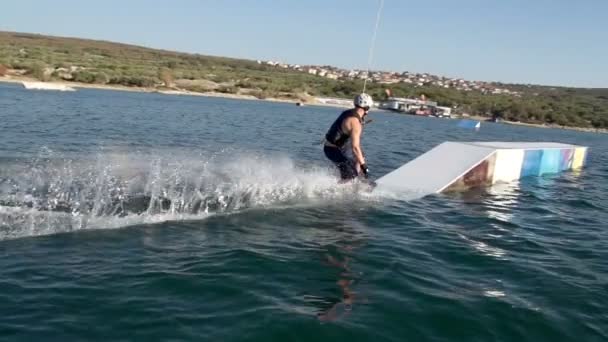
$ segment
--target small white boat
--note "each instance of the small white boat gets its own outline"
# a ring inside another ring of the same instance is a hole
[[[75,91],[75,89],[71,87],[67,86],[63,84],[52,83],[42,82],[29,82],[23,81],[22,84],[26,89],[33,90],[44,90],[67,91]]]

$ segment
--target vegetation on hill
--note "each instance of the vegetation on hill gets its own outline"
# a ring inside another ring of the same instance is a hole
[[[274,97],[289,97],[303,100],[311,96],[326,96],[350,98],[361,90],[362,80],[334,80],[297,71],[261,64],[254,61],[167,51],[111,42],[7,32],[0,32],[0,76],[7,74],[9,69],[20,71],[41,80],[61,80],[78,82],[142,87],[175,88],[201,92],[211,91],[253,95],[259,98]],[[608,89],[589,89],[520,85],[501,85],[501,87],[518,91],[520,96],[483,94],[475,91],[461,91],[433,86],[416,86],[404,83],[386,85],[368,82],[368,90],[375,98],[384,99],[386,87],[390,89],[394,97],[417,97],[423,94],[440,105],[454,107],[457,112],[488,117],[497,117],[505,120],[581,127],[608,128]]]

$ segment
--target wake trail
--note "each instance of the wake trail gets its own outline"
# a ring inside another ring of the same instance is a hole
[[[314,167],[305,169],[296,165],[293,160],[285,156],[270,156],[240,152],[228,152],[208,155],[170,151],[149,154],[128,152],[101,152],[91,158],[74,158],[44,150],[38,157],[26,160],[18,158],[6,163],[0,171],[0,240],[89,229],[119,228],[132,225],[177,220],[203,219],[216,213],[232,213],[252,208],[288,207],[298,205],[314,205],[331,202],[352,200],[356,197],[368,201],[370,194],[359,196],[352,186],[339,185],[331,167]]]

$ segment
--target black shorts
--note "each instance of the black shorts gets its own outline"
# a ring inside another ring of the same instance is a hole
[[[340,170],[340,175],[342,180],[347,180],[351,179],[356,178],[358,174],[356,168],[355,163],[344,155],[344,154],[340,148],[328,146],[324,146],[324,152],[327,158],[333,162]]]

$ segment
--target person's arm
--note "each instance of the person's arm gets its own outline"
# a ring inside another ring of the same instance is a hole
[[[352,148],[353,154],[359,166],[365,165],[365,161],[362,150],[360,144],[360,140],[362,129],[361,125],[358,121],[353,119],[351,122],[351,130]]]

